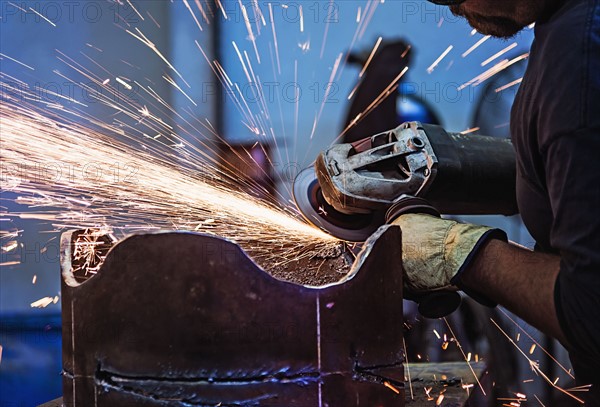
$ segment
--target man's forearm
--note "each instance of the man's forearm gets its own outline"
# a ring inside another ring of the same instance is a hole
[[[543,332],[556,338],[566,345],[565,337],[558,322],[554,300],[554,289],[556,280],[560,267],[560,256],[533,252],[498,240],[490,240],[482,249],[471,266],[464,273],[461,277],[462,284],[484,295],[513,312],[520,317]]]

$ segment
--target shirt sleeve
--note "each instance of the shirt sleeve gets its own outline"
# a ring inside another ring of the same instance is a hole
[[[600,365],[600,128],[586,128],[553,138],[542,153],[545,161],[546,181],[554,219],[551,229],[551,245],[560,252],[561,259],[560,270],[555,290],[555,299],[558,316],[561,326],[574,351],[587,355],[596,366]]]

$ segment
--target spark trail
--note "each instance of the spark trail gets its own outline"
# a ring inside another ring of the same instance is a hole
[[[102,131],[77,123],[68,116],[81,114],[56,105],[43,108],[27,102],[2,100],[0,104],[1,127],[2,191],[18,194],[16,201],[31,208],[25,213],[11,213],[7,215],[48,220],[56,228],[98,228],[126,233],[137,230],[169,229],[199,231],[233,240],[252,255],[259,264],[277,266],[321,253],[338,252],[341,242],[295,218],[292,212],[239,191],[230,175],[219,172],[199,159],[182,160],[176,147],[160,145],[153,139],[146,141],[126,134],[123,129],[102,124]]]

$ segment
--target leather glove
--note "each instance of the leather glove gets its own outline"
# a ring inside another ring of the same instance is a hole
[[[420,296],[425,293],[454,290],[460,289],[482,304],[489,306],[497,305],[476,292],[465,287],[461,283],[461,275],[468,267],[486,241],[493,238],[498,238],[506,241],[507,237],[503,231],[483,226],[461,223],[426,214],[416,213],[406,213],[394,219],[390,223],[400,226],[402,231],[402,256],[404,271],[404,282],[407,298]]]

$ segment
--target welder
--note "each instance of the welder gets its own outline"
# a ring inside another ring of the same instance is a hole
[[[448,5],[454,14],[465,17],[471,26],[481,33],[503,38],[511,37],[528,25],[535,23],[535,39],[531,49],[528,67],[512,108],[511,119],[511,138],[516,150],[518,207],[527,228],[536,241],[536,252],[531,252],[507,243],[496,231],[480,226],[462,224],[423,214],[406,214],[393,221],[403,229],[404,266],[410,283],[431,291],[446,286],[458,286],[506,307],[542,331],[558,339],[568,349],[578,384],[592,384],[589,392],[579,393],[588,405],[600,405],[600,53],[600,0],[430,0],[441,5]]]

